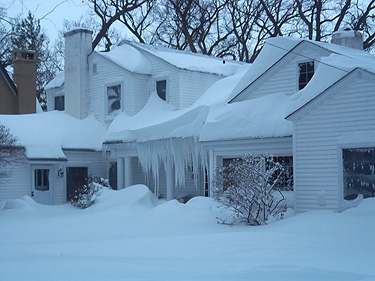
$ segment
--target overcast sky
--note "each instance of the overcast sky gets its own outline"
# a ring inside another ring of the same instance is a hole
[[[42,28],[48,36],[51,42],[54,42],[57,36],[57,31],[62,28],[63,19],[71,20],[78,19],[90,10],[85,1],[81,0],[1,0],[1,4],[7,11],[7,15],[11,17],[16,17],[25,18],[29,10],[32,12],[35,17],[42,19],[40,21]]]

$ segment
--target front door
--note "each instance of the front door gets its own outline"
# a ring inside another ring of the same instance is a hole
[[[53,192],[52,183],[52,170],[53,172],[52,166],[33,166],[32,169],[32,192],[31,194],[34,200],[39,203],[44,204],[52,204],[52,190]]]
[[[70,201],[74,196],[74,192],[76,188],[80,187],[84,184],[86,183],[88,175],[88,168],[86,167],[67,167],[67,201]]]

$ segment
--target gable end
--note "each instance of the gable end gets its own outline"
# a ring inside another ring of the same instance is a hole
[[[328,56],[333,51],[330,51],[309,41],[303,40],[291,49],[265,71],[255,79],[239,93],[233,98],[229,102],[229,103],[247,100],[251,96],[254,91],[260,87],[267,81],[272,77],[282,68],[298,56],[299,56],[307,60],[311,60],[319,62],[316,57],[305,55],[300,52],[307,47],[313,50],[315,50],[322,54],[320,56]],[[287,50],[273,44],[271,46],[285,50]]]
[[[350,72],[343,77],[338,80],[323,91],[305,103],[293,112],[286,116],[285,119],[293,121],[297,120],[301,118],[309,112],[318,106],[322,103],[327,99],[338,92],[338,91],[357,79],[359,77],[370,80],[375,80],[375,74],[366,70],[360,68],[356,68]]]

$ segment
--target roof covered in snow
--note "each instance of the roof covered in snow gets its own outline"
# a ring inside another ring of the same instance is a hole
[[[19,115],[0,115],[0,124],[9,128],[12,134],[18,138],[18,145],[22,146],[26,148],[26,157],[33,159],[41,159],[45,158],[61,159],[65,157],[61,149],[80,149],[101,150],[102,146],[102,141],[106,131],[105,127],[93,117],[89,117],[85,119],[81,120],[76,119],[60,111],[52,111],[43,113]]]
[[[61,87],[64,83],[64,71],[57,73],[55,77],[44,87],[45,90],[49,90],[49,89]]]
[[[137,114],[131,117],[125,114],[118,115],[109,127],[105,140],[106,143],[117,142],[142,142],[161,139],[174,138],[195,137],[203,141],[268,137],[290,136],[292,132],[291,122],[285,120],[285,110],[289,102],[289,96],[282,93],[259,98],[254,100],[233,104],[228,104],[230,94],[249,66],[243,66],[235,75],[219,80],[199,99],[190,107],[180,110],[174,110],[170,105],[159,99],[156,93],[152,94],[145,107]]]
[[[113,46],[109,52],[94,52],[100,55],[119,65],[128,71],[137,73],[142,74],[151,74],[152,68],[150,63],[148,59],[135,48],[133,46],[126,44],[118,46]]]
[[[226,76],[233,75],[236,71],[239,65],[243,64],[242,62],[234,61],[201,54],[192,53],[185,51],[181,51],[168,48],[164,47],[156,46],[145,44],[124,41],[123,43],[124,45],[128,44],[142,51],[147,52],[164,61],[180,69],[209,73]]]
[[[241,67],[235,75],[219,80],[199,99],[191,106],[185,109],[175,111],[155,95],[151,97],[146,106],[136,115],[132,117],[124,115],[118,116],[110,126],[105,141],[110,142],[122,141],[127,142],[138,142],[175,137],[195,136],[201,141],[211,141],[253,138],[283,137],[292,135],[292,123],[284,118],[290,113],[302,106],[356,68],[359,67],[375,73],[375,57],[367,52],[331,44],[300,39],[281,37],[269,39],[254,64]],[[307,86],[302,90],[291,96],[281,92],[272,94],[249,100],[236,103],[228,103],[238,91],[241,91],[301,43],[313,44],[332,52],[328,57],[322,57],[315,74]]]
[[[332,53],[327,57],[321,57],[314,75],[305,88],[293,95],[290,105],[288,105],[284,116],[286,116],[292,113],[314,98],[326,89],[352,71],[356,68],[360,68],[375,73],[375,56],[365,51],[355,49],[333,44],[302,39],[298,39],[286,37],[278,37],[268,39],[261,53],[231,93],[232,98],[237,97],[244,89],[261,76],[269,69],[271,68],[279,61],[289,54],[293,52],[296,47],[301,44],[312,44],[326,50]]]

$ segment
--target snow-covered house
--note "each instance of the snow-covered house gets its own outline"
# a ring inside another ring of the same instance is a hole
[[[371,54],[351,47],[362,46],[361,36],[358,32],[348,31],[340,31],[332,40],[335,44],[293,39],[281,37],[268,40],[259,57],[237,84],[228,98],[229,104],[209,114],[201,133],[200,140],[210,150],[210,175],[216,165],[222,164],[223,159],[237,156],[246,152],[259,153],[272,153],[287,164],[287,172],[294,179],[295,211],[299,212],[314,209],[327,209],[342,210],[348,203],[345,199],[354,199],[359,192],[367,196],[375,196],[375,180],[374,176],[375,158],[374,110],[375,94],[374,89],[375,57]],[[221,126],[227,129],[219,134],[214,132]],[[338,46],[343,43],[349,46]]]
[[[12,116],[1,116],[0,122],[10,128],[12,133],[19,138],[19,145],[25,149],[25,156],[22,162],[16,164],[10,177],[0,184],[0,199],[4,200],[30,194],[39,202],[50,204],[61,204],[70,198],[75,185],[81,183],[84,177],[91,176],[109,177],[112,185],[120,189],[135,183],[146,183],[161,196],[165,196],[165,192],[158,192],[158,186],[166,186],[153,181],[152,177],[147,177],[138,161],[138,153],[136,147],[124,139],[112,129],[108,130],[110,138],[105,135],[109,126],[115,127],[121,120],[135,116],[142,110],[146,112],[148,107],[160,106],[161,110],[168,108],[168,112],[178,111],[191,105],[215,82],[234,73],[241,63],[154,47],[135,43],[125,42],[107,53],[91,52],[91,31],[81,29],[72,31],[65,34],[66,45],[65,72],[58,75],[46,88],[48,113],[32,115],[23,115],[16,118]],[[191,178],[191,172],[187,171],[190,178],[192,195],[200,194],[195,185],[197,181]],[[148,120],[157,119],[162,115],[146,116]],[[126,125],[142,125],[132,122]],[[160,178],[165,177],[162,170]],[[190,137],[188,130],[185,134]]]
[[[60,199],[51,202],[60,204],[67,196],[67,169],[70,159],[85,159],[98,168],[94,174],[107,176],[117,190],[137,183],[144,183],[160,197],[172,198],[210,195],[210,186],[216,167],[246,153],[271,153],[288,167],[282,185],[290,188],[294,181],[295,210],[328,209],[340,210],[354,194],[363,193],[369,197],[373,191],[375,138],[374,127],[374,56],[351,47],[362,45],[357,32],[342,32],[335,35],[336,44],[331,44],[283,37],[269,39],[255,62],[251,65],[129,42],[124,42],[107,53],[91,52],[91,31],[75,30],[66,34],[66,58],[64,79],[58,77],[48,88],[47,94],[49,110],[61,109],[63,99],[65,112],[47,112],[55,116],[86,130],[79,135],[82,142],[73,141],[68,128],[59,138],[48,143],[57,145],[57,160],[64,154],[66,159],[57,163],[54,172],[61,170]],[[31,187],[25,187],[22,192],[27,195]],[[0,185],[0,196],[4,197],[4,190]],[[90,141],[95,140],[95,145],[84,145]],[[31,179],[33,174],[30,170],[26,174]],[[77,152],[88,153],[85,158]],[[30,147],[30,154],[37,153]],[[45,157],[49,152],[42,150]]]

